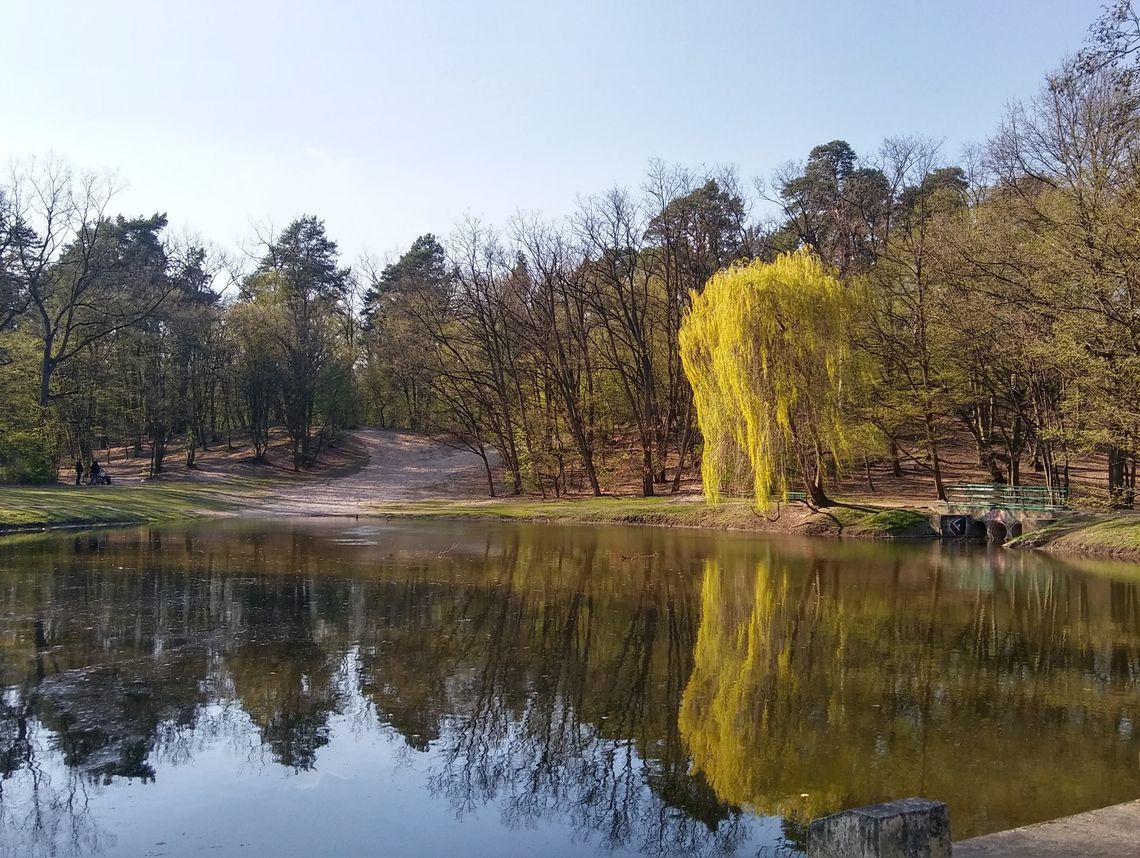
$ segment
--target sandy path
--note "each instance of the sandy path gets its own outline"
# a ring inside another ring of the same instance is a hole
[[[485,471],[481,460],[475,454],[447,447],[419,434],[393,430],[362,430],[352,434],[370,455],[364,469],[348,476],[311,482],[278,490],[255,507],[261,512],[292,515],[348,515],[368,512],[366,504],[445,497],[485,497],[487,493]]]

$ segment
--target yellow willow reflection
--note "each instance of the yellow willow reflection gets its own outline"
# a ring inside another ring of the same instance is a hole
[[[1135,798],[1140,785],[1137,771],[1140,649],[1131,585],[1070,577],[1047,570],[992,572],[990,588],[965,589],[946,580],[964,577],[952,567],[862,567],[852,555],[841,567],[827,553],[815,558],[810,550],[801,556],[768,554],[755,563],[733,565],[718,554],[705,563],[694,666],[682,699],[678,722],[696,774],[702,774],[723,801],[799,821],[838,809],[916,794],[948,801],[957,838]],[[1090,622],[1090,606],[1104,601],[1122,607],[1114,612],[1097,610]]]
[[[778,698],[792,699],[799,695],[800,677],[792,670],[792,653],[806,614],[821,610],[819,599],[812,599],[810,582],[795,595],[787,569],[772,575],[769,557],[763,558],[751,579],[722,574],[717,559],[706,560],[701,590],[702,618],[695,649],[694,668],[682,700],[679,716],[680,729],[689,746],[694,770],[703,774],[720,797],[732,803],[746,805],[762,813],[805,819],[837,804],[841,797],[833,790],[805,795],[798,786],[785,787],[779,767],[756,765],[758,748],[781,757],[790,738]],[[796,614],[791,624],[778,614],[791,606]]]

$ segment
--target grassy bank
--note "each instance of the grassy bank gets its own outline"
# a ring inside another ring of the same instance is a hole
[[[766,514],[757,513],[748,501],[734,499],[712,507],[692,495],[684,497],[635,498],[582,498],[544,501],[532,498],[401,501],[371,505],[367,511],[378,515],[407,518],[477,519],[561,523],[642,525],[889,539],[934,537],[927,514],[907,509],[860,505],[837,506],[818,513],[801,504],[784,505]],[[51,528],[157,523],[225,514],[239,515],[254,506],[264,510],[274,488],[289,484],[281,479],[242,477],[197,482],[181,481],[92,487],[0,487],[0,533]]]
[[[213,515],[239,510],[253,499],[264,496],[277,480],[239,477],[220,482],[191,482],[132,484],[105,486],[84,486],[0,487],[0,533],[49,528],[153,523]]]
[[[1008,548],[1037,548],[1060,554],[1108,557],[1140,557],[1140,514],[1122,514],[1073,516],[1025,534],[1007,543]]]
[[[722,529],[886,539],[912,539],[934,537],[927,514],[907,509],[860,506],[839,506],[817,513],[802,504],[783,505],[778,513],[758,514],[747,501],[735,500],[711,506],[696,498],[583,498],[568,500],[502,499],[474,500],[437,500],[374,505],[371,509],[382,515],[405,518],[483,519],[556,523],[613,524]]]

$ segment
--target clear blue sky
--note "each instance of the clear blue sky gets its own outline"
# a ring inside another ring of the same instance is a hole
[[[537,0],[518,2],[203,0],[192,2],[0,0],[0,69],[8,92],[0,118],[0,160],[51,151],[82,167],[116,169],[129,185],[116,207],[130,214],[167,210],[172,222],[227,246],[249,236],[256,221],[282,226],[300,212],[320,215],[350,261],[364,248],[381,253],[403,248],[424,231],[446,234],[466,211],[499,223],[521,208],[559,216],[573,209],[577,195],[637,183],[651,156],[692,166],[734,164],[748,180],[837,137],[870,155],[884,136],[913,132],[946,139],[950,153],[991,133],[1009,99],[1029,97],[1064,55],[1080,47],[1101,0],[948,0],[728,2],[652,2]]]

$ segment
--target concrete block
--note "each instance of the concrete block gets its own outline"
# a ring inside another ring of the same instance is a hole
[[[915,797],[841,812],[812,821],[808,828],[808,858],[951,858],[951,842],[948,812],[945,803]]]

